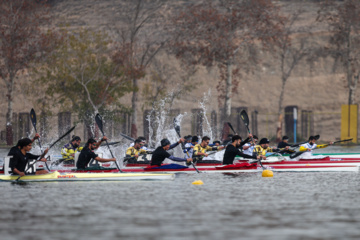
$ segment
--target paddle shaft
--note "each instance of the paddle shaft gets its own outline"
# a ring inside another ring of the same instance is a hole
[[[174,128],[179,138],[180,137],[181,139],[180,131],[180,127],[178,128],[176,127],[175,122],[176,121],[174,118]],[[182,148],[183,150],[184,148],[188,157],[190,158],[189,154],[187,150],[187,148],[186,150],[185,148],[185,144],[182,142],[181,141]],[[198,170],[193,162],[191,162],[191,163],[193,167],[197,172],[198,173],[200,173],[200,171]]]
[[[31,109],[30,114],[31,120],[36,133],[37,133],[36,122],[36,114],[34,110],[35,109]],[[37,139],[38,141],[41,153],[41,155],[40,160],[43,155],[44,155],[42,149],[40,138]],[[50,169],[46,161],[45,164],[45,165],[48,170],[49,172],[50,170]],[[26,168],[25,173],[33,164],[31,166],[29,165],[27,169]]]
[[[126,135],[122,133],[120,133],[121,136],[126,139],[131,141],[135,141],[135,139]]]
[[[247,129],[249,134],[250,134],[250,130],[248,126],[249,124],[249,119],[246,111],[244,110],[242,110],[242,112],[240,114],[245,126],[246,126]],[[261,167],[264,169],[266,168],[262,165],[261,159],[262,158],[258,159],[258,163],[259,162]],[[251,137],[253,144],[255,144],[254,141],[253,137],[251,135]],[[255,152],[256,156],[258,155],[256,150],[255,148]]]
[[[103,130],[102,119],[100,115],[101,114],[97,114],[95,117],[95,119],[101,132],[104,138],[104,135],[105,137]],[[116,159],[113,154],[111,150],[107,140],[105,140],[107,146],[111,154],[112,158],[115,158],[115,163],[117,167],[120,172],[123,172],[120,168],[116,160]]]
[[[236,133],[231,123],[229,122],[227,122],[227,123],[233,132],[235,135]]]
[[[109,150],[113,159],[114,157],[116,159],[113,154],[111,150],[107,140],[105,140],[106,143]],[[123,172],[120,168],[116,160],[115,159],[115,163],[117,167],[120,172]],[[103,135],[104,136],[105,136],[102,130],[101,131]]]

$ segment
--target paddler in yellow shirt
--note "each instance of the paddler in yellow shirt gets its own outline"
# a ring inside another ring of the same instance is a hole
[[[269,147],[269,143],[270,143],[269,139],[265,138],[262,138],[259,143],[259,145],[256,145],[254,148],[254,152],[258,155],[266,156],[266,153],[269,152],[275,152],[275,149],[277,148],[273,148]]]
[[[73,164],[74,162],[75,153],[78,152],[80,152],[83,148],[84,147],[80,147],[81,142],[81,138],[78,136],[72,136],[72,140],[70,142],[63,146],[63,147],[61,150],[61,154],[63,159],[66,164]]]
[[[220,150],[224,148],[224,146],[214,146],[212,147],[208,146],[210,141],[210,139],[208,136],[204,136],[202,139],[201,143],[194,146],[193,151],[194,149],[193,158],[193,162],[196,163],[197,161],[201,161],[202,159],[203,158],[208,156],[207,151],[213,151]]]
[[[143,146],[143,140],[141,139],[137,139],[134,141],[134,145],[130,147],[126,150],[126,155],[124,161],[128,161],[130,163],[135,163],[137,158],[138,158],[140,154],[145,154],[149,152],[145,150],[140,148]]]

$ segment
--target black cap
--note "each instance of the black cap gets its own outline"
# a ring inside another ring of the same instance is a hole
[[[191,142],[198,142],[199,140],[200,139],[196,136],[193,136]]]
[[[266,144],[271,142],[266,138],[262,138],[259,143],[260,144]]]
[[[284,136],[283,135],[282,140],[289,140],[289,137],[288,136]]]
[[[161,142],[161,147],[163,147],[169,145],[170,145],[170,141],[167,139],[162,139]]]

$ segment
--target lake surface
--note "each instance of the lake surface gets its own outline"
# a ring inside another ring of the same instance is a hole
[[[0,240],[25,239],[43,240],[72,239],[102,240],[113,239],[185,239],[229,239],[318,239],[360,239],[360,173],[274,173],[274,178],[262,178],[260,173],[243,173],[228,175],[219,173],[211,174],[178,174],[175,181],[94,182],[30,183],[23,185],[0,182],[1,197],[0,222]],[[192,185],[192,181],[203,180],[204,185]],[[6,154],[6,150],[1,150],[0,153]]]

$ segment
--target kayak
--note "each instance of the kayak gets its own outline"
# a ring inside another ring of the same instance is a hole
[[[76,181],[121,181],[144,180],[173,180],[176,176],[173,174],[165,174],[143,173],[61,173],[57,171],[46,174],[38,175],[26,175],[22,177],[18,180],[20,182],[53,182]],[[19,176],[11,175],[0,175],[0,181],[9,182],[16,182]]]
[[[355,165],[319,165],[307,164],[300,166],[268,166],[264,167],[275,172],[359,172],[359,166]],[[258,164],[254,163],[250,164],[248,163],[238,163],[230,165],[208,166],[198,166],[197,168],[199,172],[206,173],[215,173],[238,172],[261,172],[264,170]],[[154,167],[138,168],[126,168],[122,170],[125,172],[142,172],[181,173],[197,173],[196,169],[192,167],[188,167],[182,166],[182,168],[166,168],[166,164],[158,168]],[[168,165],[173,165],[172,163]]]

